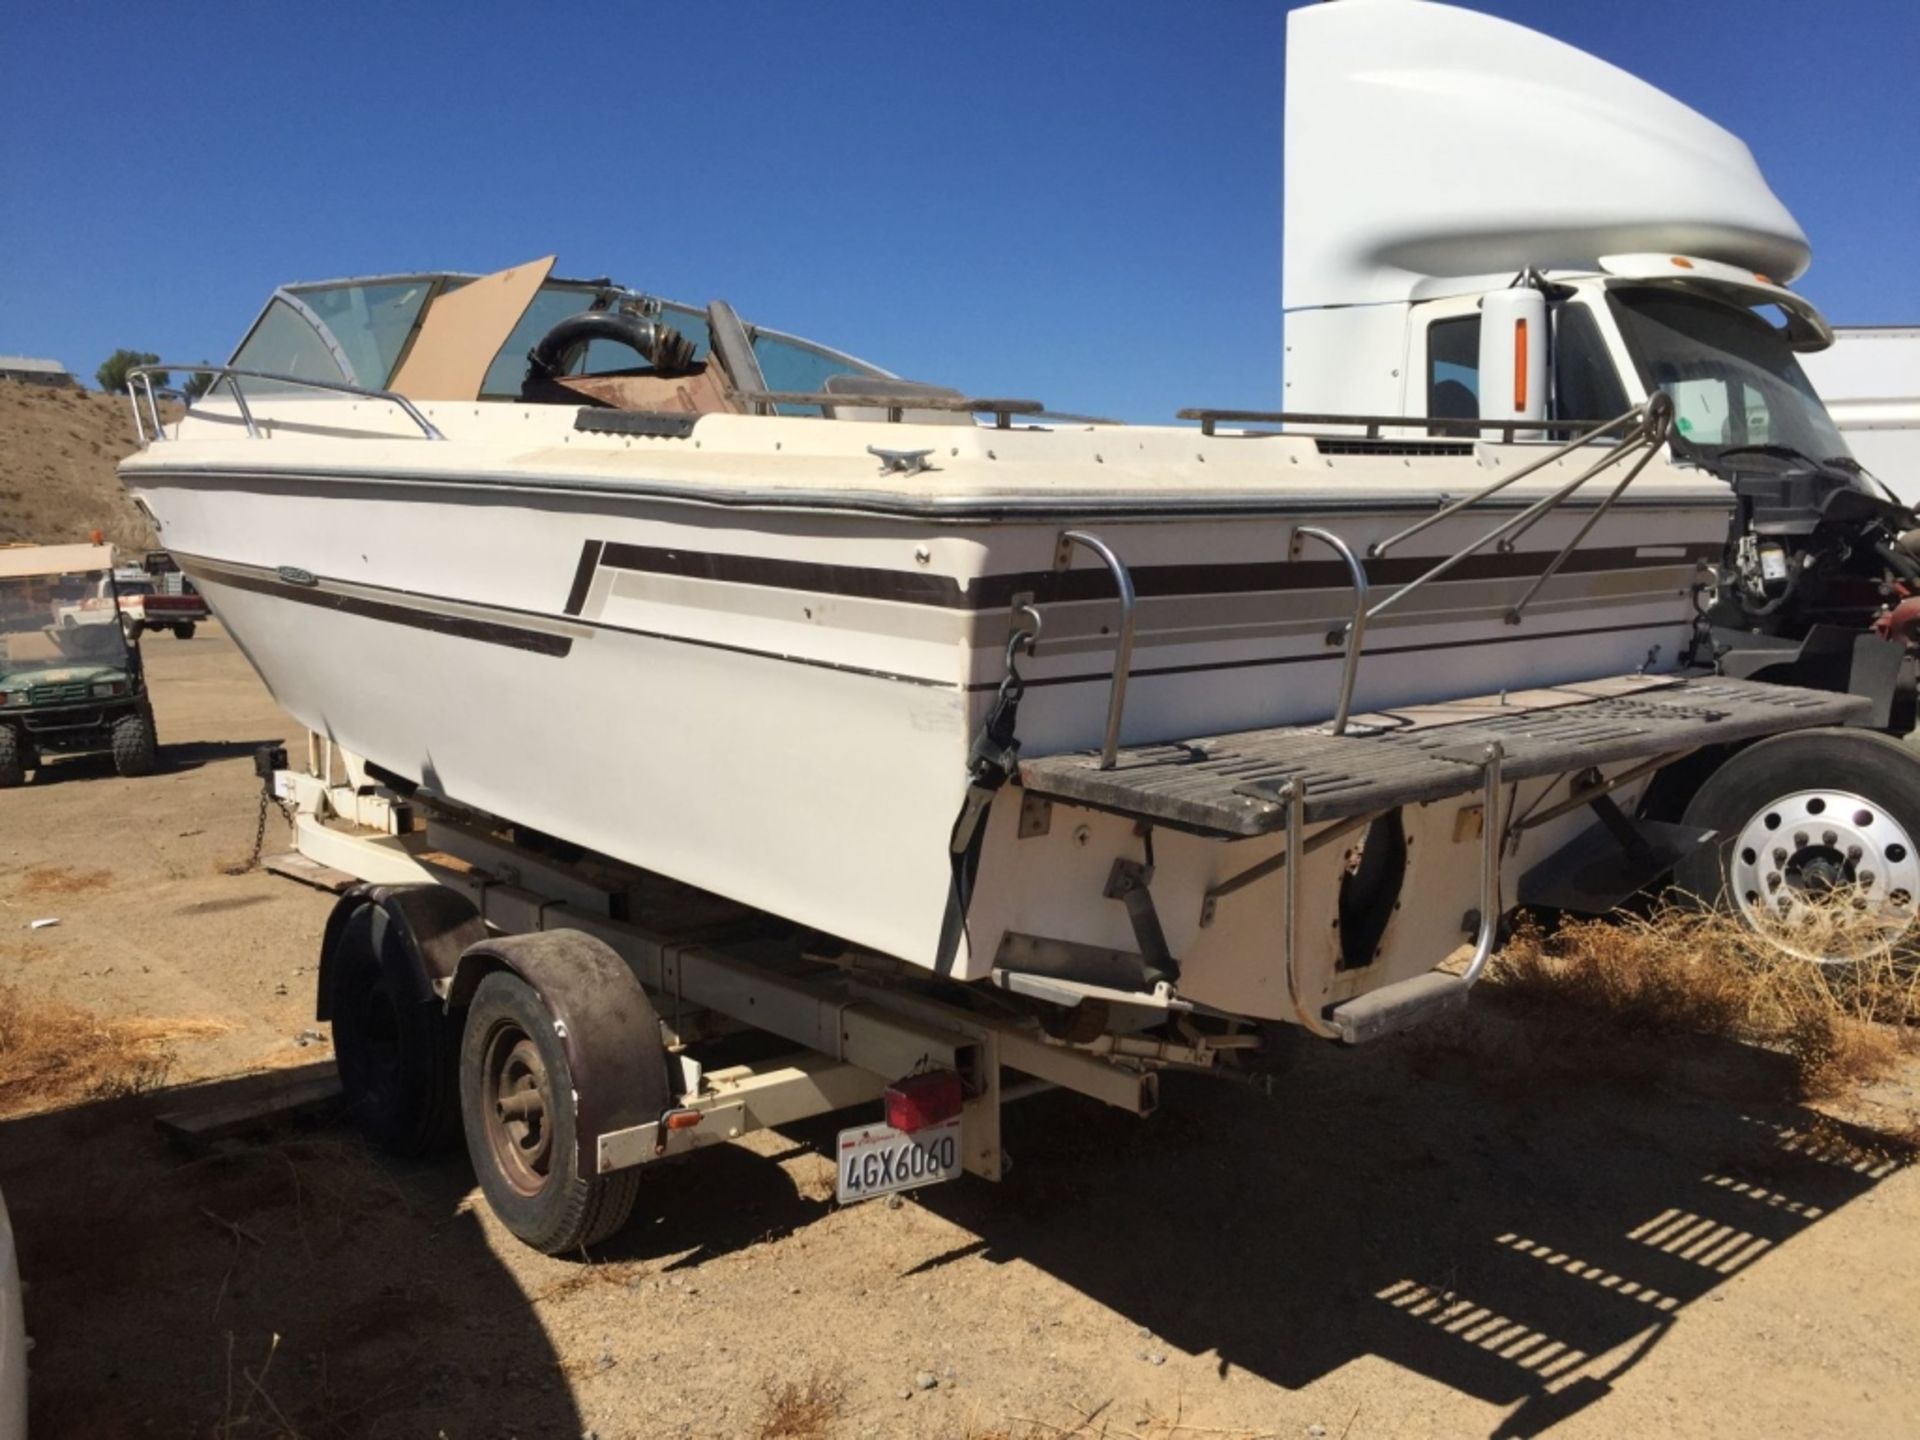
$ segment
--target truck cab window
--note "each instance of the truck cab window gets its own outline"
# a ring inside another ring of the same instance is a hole
[[[1552,334],[1551,374],[1554,418],[1593,421],[1610,419],[1627,411],[1628,400],[1599,327],[1590,309],[1580,303],[1567,303],[1557,307]]]
[[[1478,419],[1478,364],[1480,317],[1476,314],[1433,321],[1427,329],[1427,415],[1440,419]],[[1448,433],[1436,427],[1435,433]]]

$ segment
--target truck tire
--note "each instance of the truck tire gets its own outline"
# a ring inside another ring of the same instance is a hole
[[[466,1142],[481,1190],[497,1217],[519,1240],[548,1255],[570,1252],[607,1238],[626,1224],[637,1197],[640,1169],[630,1168],[603,1175],[583,1175],[576,1141],[573,1074],[552,1016],[536,990],[512,972],[498,969],[481,979],[470,1004],[461,1048],[460,1091]]]
[[[187,640],[193,638],[196,628],[195,622],[188,621],[174,624],[171,628],[175,637],[181,640]]]
[[[324,962],[336,1061],[348,1113],[369,1140],[386,1152],[414,1157],[451,1149],[459,1134],[458,1081],[458,1030],[437,1000],[421,998],[399,921],[371,900],[348,916]]]
[[[1920,757],[1885,735],[1862,730],[1825,729],[1771,737],[1734,753],[1701,787],[1685,809],[1685,825],[1716,830],[1717,838],[1682,860],[1675,870],[1675,885],[1691,897],[1739,915],[1764,936],[1767,920],[1792,918],[1808,898],[1840,886],[1856,886],[1870,905],[1885,915],[1887,937],[1911,946],[1920,909]],[[1863,959],[1861,954],[1810,954],[1782,940],[1783,951],[1824,964]]]
[[[127,615],[122,614],[120,622],[125,640],[130,644],[136,643],[143,632],[143,626],[141,622]]]
[[[0,723],[0,788],[18,787],[24,783],[27,757],[23,738],[12,724]]]
[[[124,777],[138,777],[150,774],[157,768],[157,746],[151,714],[143,709],[122,716],[112,724],[111,745],[116,772]]]

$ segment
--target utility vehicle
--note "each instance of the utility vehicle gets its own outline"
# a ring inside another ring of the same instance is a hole
[[[111,546],[86,544],[0,547],[0,787],[18,786],[52,753],[110,752],[121,776],[150,774],[158,764],[155,728],[139,652],[122,630]]]

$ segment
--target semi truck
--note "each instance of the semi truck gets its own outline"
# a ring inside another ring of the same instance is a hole
[[[1709,746],[1650,788],[1643,814],[1716,828],[1723,838],[1676,872],[1684,890],[1739,902],[1772,886],[1832,887],[1874,872],[1864,855],[1909,854],[1920,812],[1920,763],[1890,739],[1914,732],[1920,573],[1910,498],[1920,493],[1920,469],[1897,448],[1919,433],[1920,359],[1910,332],[1837,333],[1792,283],[1809,268],[1811,245],[1741,139],[1662,91],[1594,56],[1515,23],[1424,0],[1338,0],[1289,14],[1285,107],[1284,410],[1272,420],[1370,417],[1356,439],[1420,436],[1441,451],[1515,433],[1556,442],[1665,394],[1674,406],[1671,455],[1727,481],[1736,499],[1725,554],[1707,578],[1691,660],[1730,675],[1853,693],[1873,702],[1849,727],[1741,749]],[[1809,804],[1875,821],[1858,829],[1789,825],[1784,848],[1770,829]],[[1802,361],[1846,397],[1837,420]],[[1898,837],[1866,833],[1892,822]]]

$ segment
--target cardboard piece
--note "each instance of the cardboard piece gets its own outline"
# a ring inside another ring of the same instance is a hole
[[[442,400],[467,401],[478,399],[487,371],[551,271],[556,257],[552,255],[473,280],[435,298],[390,388],[414,401]]]

